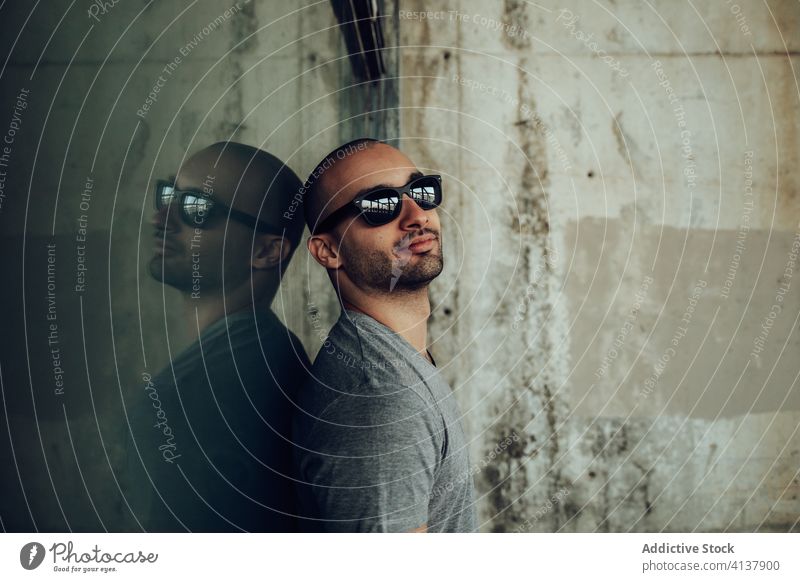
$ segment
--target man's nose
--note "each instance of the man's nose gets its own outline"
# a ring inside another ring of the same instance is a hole
[[[178,209],[171,204],[165,204],[152,215],[151,224],[158,229],[168,231],[174,231],[178,230],[180,221],[177,215]]]
[[[403,198],[400,220],[400,227],[407,230],[416,229],[423,227],[429,222],[430,218],[426,211],[419,206],[413,199],[406,194],[403,194]]]

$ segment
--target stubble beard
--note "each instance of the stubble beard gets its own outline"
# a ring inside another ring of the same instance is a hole
[[[182,255],[178,256],[155,255],[151,259],[149,265],[149,272],[153,279],[161,283],[182,291],[192,290],[192,274],[191,267]]]
[[[362,250],[351,252],[344,247],[348,278],[358,287],[382,294],[397,293],[413,293],[428,286],[443,270],[443,258],[440,240],[437,235],[435,247],[426,253],[415,255],[408,249],[396,249],[388,255],[381,251],[374,249],[366,251]]]

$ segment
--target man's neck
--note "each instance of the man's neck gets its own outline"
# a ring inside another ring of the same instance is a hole
[[[399,334],[424,357],[430,361],[427,354],[427,323],[430,316],[430,304],[427,287],[415,291],[377,296],[362,295],[358,297],[342,298],[341,303],[344,308],[366,314]]]

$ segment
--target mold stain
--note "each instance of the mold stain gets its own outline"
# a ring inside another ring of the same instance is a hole
[[[228,139],[233,139],[241,135],[249,126],[243,123],[244,113],[242,78],[242,66],[239,59],[234,57],[230,59],[226,68],[226,72],[228,76],[228,83],[230,88],[224,98],[224,115],[218,125],[218,134]]]
[[[487,489],[492,531],[515,531],[522,526],[527,531],[556,531],[569,517],[580,514],[580,509],[573,500],[546,504],[565,489],[569,490],[574,486],[562,473],[559,460],[563,450],[559,426],[567,408],[556,388],[562,385],[564,358],[555,358],[558,362],[545,366],[544,362],[551,361],[558,332],[550,322],[556,261],[551,259],[549,248],[550,223],[546,196],[549,180],[545,129],[538,116],[527,73],[527,61],[523,58],[520,62],[517,84],[518,103],[526,105],[530,118],[514,123],[510,159],[518,165],[518,182],[514,191],[516,204],[510,222],[512,237],[520,237],[520,276],[509,285],[512,295],[527,298],[526,322],[510,340],[517,343],[520,352],[528,352],[520,362],[508,361],[516,367],[507,377],[509,386],[496,403],[495,424],[488,430],[487,449],[512,430],[522,437],[517,446],[508,450],[483,477],[482,485]],[[535,277],[538,291],[526,297],[525,288]]]
[[[642,176],[641,167],[649,162],[649,156],[643,152],[634,139],[625,130],[622,123],[623,112],[621,111],[612,118],[611,127],[617,146],[617,150],[620,156],[629,166],[631,172],[637,178]]]
[[[527,2],[519,0],[505,0],[503,8],[503,22],[509,28],[499,33],[503,35],[503,43],[511,49],[525,49],[531,47],[531,33],[529,30],[529,22],[527,10]]]
[[[631,492],[635,504],[636,502],[636,497],[640,497],[643,508],[642,514],[633,529],[639,530],[641,522],[647,518],[652,512],[653,508],[650,493],[650,483],[653,470],[635,461],[631,463],[641,472],[641,476],[638,482],[638,486]]]
[[[509,435],[517,434],[519,439],[502,452],[481,474],[482,488],[488,492],[487,496],[492,518],[491,531],[496,532],[513,531],[522,525],[518,504],[524,502],[529,485],[524,465],[526,459],[538,456],[534,435],[528,435],[523,429],[529,420],[519,405],[497,406],[492,417],[497,419],[488,432],[486,453]]]
[[[592,471],[602,482],[598,501],[592,509],[597,521],[595,527],[597,531],[618,531],[630,529],[634,531],[646,531],[648,522],[652,515],[654,508],[651,491],[654,469],[645,462],[629,457],[640,439],[640,435],[644,429],[636,425],[617,419],[596,420],[586,436],[589,452],[592,456],[592,462],[599,468]]]
[[[513,232],[517,232],[522,236],[530,236],[546,242],[550,231],[550,226],[546,201],[546,188],[548,181],[547,153],[545,148],[546,136],[540,125],[532,119],[525,119],[515,124],[518,145],[524,158],[521,178],[518,191],[516,193],[516,207],[513,212],[511,227]],[[528,93],[524,71],[520,73],[518,96],[520,103],[530,103],[531,110],[536,110]],[[543,244],[541,248],[548,246]]]
[[[255,13],[256,2],[247,2],[249,3],[239,4],[240,10],[231,20],[233,32],[232,37],[232,48],[236,46],[234,52],[241,54],[256,50],[258,42],[257,36],[255,34],[258,29],[258,20]],[[236,45],[244,39],[248,39],[238,46]]]
[[[249,127],[242,123],[245,109],[242,82],[243,70],[241,56],[256,53],[258,46],[258,21],[255,11],[256,2],[240,4],[240,10],[230,19],[231,33],[229,42],[231,50],[226,59],[224,67],[228,91],[224,97],[223,116],[217,126],[217,134],[226,139],[238,139]]]

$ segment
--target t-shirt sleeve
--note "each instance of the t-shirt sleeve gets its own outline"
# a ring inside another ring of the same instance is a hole
[[[365,394],[340,396],[324,410],[307,437],[307,446],[301,457],[300,473],[316,519],[315,529],[340,532],[399,532],[412,530],[428,523],[428,506],[442,441],[437,414],[410,388],[394,387],[390,390],[370,390]]]

